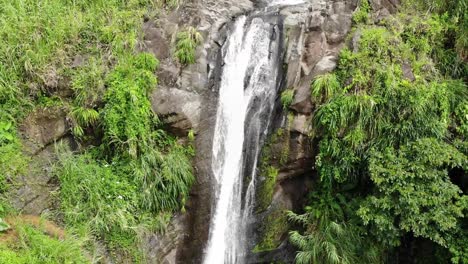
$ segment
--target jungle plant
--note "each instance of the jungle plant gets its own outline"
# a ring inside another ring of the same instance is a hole
[[[202,35],[198,32],[196,28],[192,27],[188,27],[187,29],[178,33],[177,36],[175,55],[178,59],[180,63],[185,64],[191,64],[195,63],[195,52],[197,47],[203,40]]]
[[[298,218],[293,215],[292,219],[303,223],[305,232],[292,232],[291,240],[301,251],[297,256],[297,263],[378,263],[400,245],[403,237],[418,237],[450,252],[452,263],[467,263],[467,252],[462,245],[467,239],[465,215],[468,207],[467,198],[451,175],[456,171],[457,177],[466,177],[466,107],[468,99],[464,72],[451,67],[458,65],[449,63],[457,56],[453,51],[452,21],[445,16],[426,14],[411,10],[389,17],[376,26],[357,18],[357,27],[354,32],[359,32],[360,36],[353,49],[345,48],[341,51],[337,71],[317,78],[312,84],[312,99],[319,103],[314,114],[315,139],[318,143],[319,150],[316,159],[316,167],[320,177],[315,193],[320,194],[310,201],[305,214]],[[365,260],[355,258],[363,255],[355,245],[369,250],[372,254]],[[352,208],[336,215],[338,207],[344,208],[348,206]]]
[[[301,250],[296,255],[295,262],[299,264],[316,263],[332,264],[357,263],[381,263],[381,252],[378,252],[378,248],[372,245],[363,239],[360,234],[362,232],[359,227],[348,224],[344,221],[350,206],[343,195],[337,194],[333,197],[326,193],[312,193],[310,198],[311,204],[305,208],[306,213],[299,215],[289,211],[288,217],[294,223],[302,225],[305,228],[304,235],[297,231],[290,231],[290,242]]]

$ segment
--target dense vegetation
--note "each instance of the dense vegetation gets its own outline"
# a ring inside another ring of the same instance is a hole
[[[0,263],[17,264],[43,263],[52,264],[73,263],[80,264],[88,262],[88,258],[83,254],[82,247],[83,241],[72,237],[56,237],[46,234],[48,230],[43,226],[36,226],[26,223],[21,223],[23,220],[16,219],[17,224],[11,232],[15,232],[15,234],[9,233],[3,236],[0,246]]]
[[[319,152],[316,158],[316,166],[320,177],[317,189],[310,194],[309,204],[301,216],[290,212],[290,219],[304,227],[303,231],[291,231],[291,240],[300,250],[296,258],[297,263],[402,263],[407,260],[417,263],[468,263],[468,219],[468,187],[466,181],[468,166],[467,146],[468,100],[466,55],[468,50],[466,1],[405,1],[399,12],[380,21],[373,21],[370,15],[371,8],[367,0],[363,0],[353,19],[355,23],[349,46],[341,51],[337,71],[316,78],[312,84],[312,100],[318,105],[314,114],[314,140],[318,145]],[[430,242],[423,253],[413,249],[419,244]]]
[[[162,129],[163,125],[152,110],[149,95],[158,83],[155,74],[159,62],[152,54],[137,53],[137,45],[142,36],[141,27],[144,17],[149,18],[156,16],[159,9],[178,7],[180,0],[163,1],[141,0],[124,1],[116,0],[70,1],[0,0],[0,34],[3,40],[0,49],[0,192],[5,192],[18,175],[25,173],[29,159],[22,151],[23,147],[17,131],[18,124],[29,114],[41,109],[61,109],[65,111],[71,127],[70,132],[80,146],[74,154],[63,144],[59,149],[59,159],[53,171],[60,183],[60,210],[57,214],[71,232],[81,237],[90,237],[83,243],[68,246],[67,242],[48,237],[39,230],[25,226],[16,228],[20,246],[1,250],[0,258],[8,263],[83,263],[91,260],[80,255],[79,250],[84,247],[91,253],[96,241],[104,241],[108,249],[136,262],[143,261],[138,245],[138,237],[146,232],[162,232],[173,213],[182,210],[194,178],[190,159],[193,154],[192,146],[182,146]],[[195,49],[202,38],[193,27],[179,34],[178,50],[175,55],[184,63],[193,63]],[[2,230],[9,226],[0,218]],[[2,201],[0,209],[8,205]],[[67,257],[60,251],[69,251]]]

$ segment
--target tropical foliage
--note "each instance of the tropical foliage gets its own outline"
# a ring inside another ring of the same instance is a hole
[[[315,139],[319,149],[316,159],[316,167],[320,177],[317,190],[311,193],[309,205],[302,215],[290,214],[290,219],[303,225],[303,232],[291,231],[291,240],[300,250],[296,259],[298,263],[382,263],[393,254],[404,238],[412,237],[431,241],[434,248],[442,248],[451,253],[452,263],[468,263],[465,243],[467,239],[466,216],[468,209],[466,189],[461,179],[467,177],[466,134],[468,91],[466,84],[467,75],[462,32],[464,16],[458,9],[466,5],[465,1],[431,1],[418,2],[415,6],[422,9],[404,9],[376,24],[372,22],[367,1],[361,1],[361,5],[354,17],[355,27],[352,34],[360,36],[353,46],[342,50],[336,72],[316,77],[311,86],[312,100],[317,104],[313,123]]]
[[[143,0],[129,1],[112,0],[82,1],[68,1],[0,0],[0,34],[4,45],[0,45],[0,195],[13,183],[16,176],[24,172],[28,160],[22,152],[23,146],[17,136],[17,127],[22,118],[39,108],[58,108],[67,111],[67,119],[79,148],[80,153],[59,150],[59,159],[52,173],[59,179],[60,215],[71,232],[103,242],[114,254],[123,252],[136,262],[142,262],[138,246],[138,236],[148,231],[161,233],[173,213],[183,209],[193,180],[191,160],[194,147],[178,145],[177,139],[164,132],[162,123],[152,110],[149,97],[158,84],[155,74],[159,62],[152,54],[137,53],[137,45],[142,36],[141,24],[144,18],[153,19],[158,7],[176,8],[182,0],[158,1]],[[193,27],[179,34],[185,63],[194,63],[194,50],[202,39]],[[21,257],[31,251],[32,257],[23,259],[29,263],[42,263],[35,259],[34,247],[22,242],[22,247],[9,247],[7,263],[14,263],[15,254]],[[84,263],[77,256],[75,260],[64,258],[56,259],[43,257],[44,263]]]

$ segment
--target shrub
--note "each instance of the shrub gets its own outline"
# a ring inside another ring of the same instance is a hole
[[[369,14],[371,10],[371,8],[368,0],[360,0],[360,3],[358,8],[353,15],[352,19],[354,23],[358,24],[359,23],[367,23],[369,18]]]
[[[61,187],[60,191],[61,209],[67,226],[73,230],[85,230],[85,233],[93,234],[96,239],[104,240],[111,249],[118,250],[123,250],[131,254],[135,260],[141,258],[137,242],[139,233],[147,231],[160,232],[164,230],[169,220],[169,215],[163,212],[154,213],[141,208],[141,183],[133,177],[130,167],[126,163],[116,161],[111,163],[99,162],[89,153],[74,156],[69,153],[61,153],[60,162],[55,169],[55,174],[59,177]]]
[[[468,97],[464,75],[454,62],[453,23],[444,15],[422,14],[415,8],[386,18],[377,25],[358,23],[355,31],[361,34],[353,50],[345,48],[341,51],[337,69],[334,73],[318,77],[312,84],[312,96],[318,103],[314,116],[315,139],[319,142],[315,165],[320,178],[304,215],[292,215],[293,220],[304,225],[304,232],[291,232],[291,240],[300,250],[295,262],[302,263],[378,263],[400,245],[403,238],[425,238],[425,242],[432,241],[434,247],[447,249],[452,253],[452,263],[464,262],[468,253],[462,245],[468,238],[463,216],[467,208],[466,197],[455,183],[458,179],[451,176],[466,177],[466,148],[460,142],[466,142],[466,108]],[[365,16],[355,13],[355,22],[363,22]],[[361,259],[366,253],[372,253],[367,260]]]
[[[200,33],[193,27],[189,27],[184,31],[178,33],[177,36],[175,56],[177,57],[180,63],[185,64],[191,64],[195,63],[195,53],[197,46],[201,43],[203,39]]]

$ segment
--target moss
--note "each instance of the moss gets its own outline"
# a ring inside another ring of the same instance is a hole
[[[281,102],[283,106],[283,109],[286,110],[289,108],[292,103],[294,99],[294,90],[292,89],[286,89],[288,90],[284,90],[281,94]]]
[[[259,212],[266,210],[271,202],[279,170],[278,165],[284,165],[287,161],[289,153],[289,128],[285,129],[279,128],[276,132],[272,134],[264,145],[262,151],[258,175],[264,179],[257,188],[256,197],[256,210]],[[282,144],[280,150],[276,149],[277,144]]]
[[[260,242],[254,247],[253,252],[255,253],[272,250],[278,247],[281,242],[281,238],[284,233],[288,230],[288,226],[287,215],[285,211],[280,210],[276,210],[269,215],[262,224],[260,231],[261,231],[261,235]]]
[[[266,210],[269,205],[271,202],[273,196],[274,190],[274,188],[276,184],[276,179],[278,175],[279,170],[273,166],[268,166],[263,172],[265,178],[261,185],[260,186],[258,191],[257,192],[257,201],[258,205],[257,210],[262,211]]]

